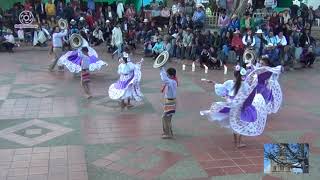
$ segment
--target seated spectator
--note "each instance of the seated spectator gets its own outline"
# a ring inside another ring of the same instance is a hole
[[[219,58],[218,60],[218,55],[216,50],[215,49],[211,47],[209,50],[210,58],[210,63],[212,63],[212,69],[220,70],[222,65],[223,64],[224,64]]]
[[[281,64],[279,58],[279,54],[277,50],[272,43],[269,43],[263,51],[263,54],[261,55],[267,55],[271,62],[273,66],[277,66]]]
[[[228,31],[235,32],[233,31],[240,30],[240,22],[237,15],[234,14],[232,17],[228,27]]]
[[[210,55],[208,49],[210,47],[205,46],[205,48],[204,46],[201,52],[199,60],[200,64],[201,69],[202,68],[205,68],[204,64],[205,66],[206,64],[206,66],[211,68],[212,67],[209,62],[210,62]]]
[[[237,29],[234,33],[231,43],[232,50],[233,49],[236,53],[237,57],[237,61],[240,62],[243,52],[244,48],[244,46],[242,42],[242,39],[240,35],[240,31],[238,30]]]
[[[243,35],[242,42],[245,47],[254,47],[254,46],[256,42],[255,43],[255,38],[254,38],[251,30],[249,29],[248,28],[247,33],[244,37]]]
[[[260,57],[262,53],[262,51],[264,48],[264,47],[267,43],[267,42],[264,37],[263,35],[263,31],[260,29],[258,29],[257,32],[256,32],[254,37],[255,41],[255,46],[254,44],[255,51],[258,57]]]
[[[191,30],[189,27],[187,30],[183,32],[183,36],[182,43],[183,44],[181,53],[181,57],[182,59],[186,58],[190,58],[191,49],[192,45],[193,33],[192,35]]]
[[[169,52],[169,57],[173,56],[172,55],[172,46],[170,42],[168,37],[164,38],[164,50]]]
[[[309,30],[305,30],[307,31],[304,31],[300,38],[300,45],[303,49],[303,51],[301,57],[301,63],[303,68],[306,67],[312,67],[313,64],[315,59],[315,56],[313,52],[312,39],[312,38],[309,34]]]
[[[5,34],[4,37],[4,42],[2,42],[2,46],[6,48],[5,49],[9,52],[13,53],[13,49],[15,45],[15,39],[13,35],[13,32],[12,31],[8,29],[7,32],[6,36]]]
[[[285,48],[287,45],[287,41],[285,35],[284,37],[282,30],[276,37],[277,44],[277,48],[278,48],[280,55],[279,53],[280,59],[282,64],[284,64],[284,58],[286,51],[285,53]]]
[[[163,44],[162,38],[159,37],[157,41],[153,47],[152,50],[153,55],[154,59],[158,57],[158,55],[164,51],[165,47],[164,46],[164,42]]]
[[[225,11],[223,11],[219,17],[218,22],[218,26],[220,29],[220,36],[222,36],[228,29],[229,24],[230,20],[228,16],[227,16]]]
[[[274,48],[275,47],[277,46],[277,40],[275,36],[274,35],[273,31],[271,31],[270,30],[269,35],[268,34],[265,38],[267,41],[268,46],[270,44],[272,44]]]
[[[201,5],[198,5],[197,8],[198,9],[194,12],[193,17],[192,19],[195,27],[196,28],[200,29],[204,27],[205,17],[205,13],[203,7],[205,6]]]
[[[255,28],[254,19],[249,15],[251,14],[247,13],[246,12],[245,17],[243,17],[240,21],[240,28],[242,32],[243,32],[248,29],[253,29]]]

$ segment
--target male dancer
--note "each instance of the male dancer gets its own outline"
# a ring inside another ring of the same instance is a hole
[[[164,139],[168,139],[173,138],[172,125],[171,121],[176,109],[176,94],[178,82],[176,76],[176,70],[173,68],[169,68],[168,67],[167,72],[164,67],[162,67],[160,73],[161,80],[163,81],[164,85],[162,89],[162,91],[164,94],[164,108],[163,106],[164,112],[162,118],[163,129],[163,133],[162,138]]]
[[[54,58],[52,62],[49,66],[49,71],[53,71],[53,70],[55,67],[59,58],[61,57],[63,52],[62,50],[63,42],[62,38],[67,35],[67,30],[60,32],[60,29],[57,25],[54,29],[54,32],[52,36],[52,43],[51,52],[49,53],[53,54]],[[63,65],[62,67],[59,67],[59,70],[61,70],[63,69]]]

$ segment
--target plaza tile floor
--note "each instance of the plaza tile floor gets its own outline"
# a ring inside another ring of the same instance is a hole
[[[161,99],[159,70],[152,68],[152,59],[146,59],[142,69],[143,75],[141,85],[145,97],[143,103],[136,103],[133,109],[121,111],[118,102],[108,98],[107,89],[118,77],[116,72],[117,60],[113,59],[100,48],[98,52],[101,58],[107,61],[110,66],[92,74],[90,87],[94,96],[90,101],[84,98],[79,79],[68,72],[48,72],[46,68],[50,61],[44,48],[21,48],[12,54],[0,52],[0,180],[140,180],[144,179],[169,180],[278,180],[318,180],[320,176],[320,96],[315,96],[319,93],[320,67],[317,62],[314,68],[282,74],[280,80],[284,95],[284,102],[279,113],[270,115],[264,133],[257,137],[245,137],[247,148],[235,149],[232,142],[232,134],[229,130],[220,128],[217,124],[209,122],[199,115],[199,111],[208,108],[214,100],[220,100],[213,94],[211,85],[201,83],[200,78],[208,78],[221,82],[233,77],[231,72],[224,76],[222,71],[211,71],[207,74],[197,67],[196,72],[191,72],[190,61],[186,71],[181,71],[181,64],[169,63],[178,70],[179,86],[177,112],[173,118],[174,140],[161,140],[162,127],[161,120]],[[272,142],[306,142],[311,144],[310,173],[305,175],[281,174],[263,174],[263,144]]]

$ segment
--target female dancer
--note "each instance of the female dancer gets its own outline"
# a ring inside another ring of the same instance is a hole
[[[121,109],[124,109],[125,107],[130,108],[133,106],[130,102],[131,98],[132,99],[136,101],[142,101],[143,95],[140,90],[140,85],[139,85],[141,78],[141,65],[143,61],[142,57],[141,61],[135,64],[131,62],[130,58],[129,58],[127,53],[123,53],[123,57],[120,57],[119,60],[118,73],[120,76],[119,80],[115,83],[112,84],[109,88],[109,97],[114,100],[121,100]],[[126,105],[125,100],[127,100],[127,104]]]
[[[100,70],[103,65],[108,66],[108,64],[98,58],[98,55],[96,51],[91,47],[89,45],[88,41],[83,37],[86,37],[82,34],[81,33],[82,43],[83,41],[82,46],[77,49],[72,51],[68,51],[65,55],[61,56],[58,61],[58,65],[63,65],[67,67],[70,72],[75,73],[79,73],[81,70],[81,58],[82,54],[81,50],[83,47],[87,47],[89,51],[88,54],[88,55],[90,59],[89,67],[89,71],[91,71]]]
[[[265,101],[267,106],[268,114],[278,112],[282,102],[282,91],[280,85],[278,81],[278,78],[281,72],[281,66],[273,67],[271,67],[271,65],[270,61],[268,57],[262,57],[259,63],[254,69],[248,76],[250,77],[254,75],[252,74],[257,74],[258,82],[257,89],[257,93],[262,95]]]
[[[229,86],[233,83],[227,81],[223,85],[215,84],[216,93],[219,95],[226,95],[226,102],[214,102],[209,110],[201,111],[200,114],[208,116],[210,121],[217,121],[224,127],[230,128],[233,130],[235,146],[239,148],[246,146],[243,144],[241,139],[242,135],[247,136],[255,136],[260,135],[263,131],[266,123],[267,113],[264,99],[260,94],[256,94],[257,78],[253,77],[249,77],[245,78],[246,74],[246,70],[238,65],[237,65],[234,72],[235,80],[233,84],[231,91]],[[208,82],[213,83],[213,80]]]

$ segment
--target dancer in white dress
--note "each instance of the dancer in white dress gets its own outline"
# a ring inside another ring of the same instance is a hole
[[[141,61],[135,64],[131,62],[131,59],[129,58],[127,53],[123,53],[123,57],[119,58],[120,63],[118,67],[118,73],[120,76],[119,80],[111,85],[108,92],[109,94],[110,99],[117,100],[121,100],[121,108],[124,109],[125,107],[129,108],[133,106],[130,101],[133,100],[138,101],[142,101],[143,99],[143,94],[142,94],[140,89],[141,71],[141,66],[143,61],[142,57]],[[126,105],[125,100],[127,100],[127,104]]]
[[[89,45],[88,41],[84,38],[82,36],[82,46],[77,49],[72,51],[68,51],[65,55],[61,56],[58,61],[58,65],[61,66],[63,65],[67,67],[70,72],[75,73],[79,73],[81,70],[81,58],[82,54],[81,50],[83,47],[87,47],[89,51],[88,54],[90,59],[89,66],[89,71],[91,71],[100,70],[102,66],[108,66],[108,64],[102,60],[99,59],[98,56],[97,52],[91,47]]]
[[[214,102],[209,110],[201,111],[200,114],[208,116],[209,120],[219,122],[220,125],[227,128],[233,129],[234,139],[235,146],[240,148],[246,146],[243,144],[241,139],[242,135],[247,136],[256,136],[260,135],[263,131],[266,123],[267,114],[267,110],[266,105],[264,99],[260,94],[256,94],[256,89],[258,80],[255,76],[246,78],[246,70],[240,66],[236,66],[235,72],[234,74],[236,79],[233,83],[232,91],[230,91],[231,81],[224,83],[226,85],[216,85],[215,87],[217,94],[226,97],[226,102]],[[208,81],[212,83],[214,81]]]

